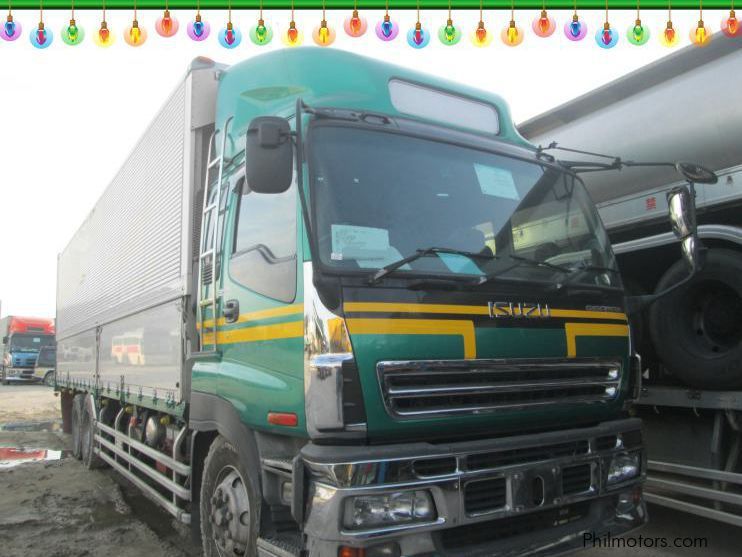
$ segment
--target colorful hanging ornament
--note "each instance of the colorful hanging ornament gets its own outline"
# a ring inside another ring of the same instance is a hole
[[[228,21],[225,27],[220,30],[218,37],[219,43],[225,48],[232,49],[237,47],[241,42],[242,38],[241,31],[233,25],[231,18],[231,2],[230,0],[228,10]]]
[[[737,19],[734,7],[734,2],[732,2],[731,9],[729,13],[729,17],[723,19],[721,26],[722,33],[726,36],[732,38],[742,36],[742,27]]]
[[[548,15],[546,8],[546,2],[543,0],[542,9],[539,17],[534,19],[532,23],[532,28],[535,34],[540,37],[548,37],[552,35],[556,28],[556,21]]]
[[[179,29],[179,23],[177,19],[172,16],[168,8],[168,0],[165,1],[165,8],[162,17],[158,18],[155,24],[155,28],[158,34],[163,37],[171,37],[175,35]]]
[[[452,15],[451,0],[449,0],[448,11],[448,18],[445,25],[441,26],[438,33],[439,40],[446,46],[451,46],[457,44],[461,38],[461,33],[457,27],[453,24]]]
[[[100,27],[96,33],[94,33],[93,38],[94,43],[98,46],[106,48],[112,45],[115,41],[115,35],[110,32],[106,19],[106,11],[105,0],[102,6],[102,18]]]
[[[351,16],[345,19],[344,24],[344,29],[347,34],[352,37],[359,37],[365,34],[367,30],[367,23],[366,19],[360,16],[357,7],[357,0],[354,0],[354,8]]]
[[[203,41],[210,35],[210,26],[208,22],[203,21],[200,12],[200,0],[197,3],[197,12],[193,21],[190,22],[187,27],[187,34],[193,41]]]
[[[383,41],[390,41],[395,39],[399,32],[399,26],[391,20],[389,13],[389,0],[386,0],[385,14],[383,19],[378,22],[375,29],[377,37]]]
[[[596,32],[595,38],[597,45],[604,49],[609,49],[614,47],[618,41],[618,34],[611,27],[609,22],[608,7],[608,0],[606,0],[606,7],[605,11],[606,17],[603,27]]]
[[[427,46],[430,40],[430,35],[428,29],[423,27],[420,20],[420,4],[418,0],[416,9],[417,13],[417,20],[414,26],[407,32],[407,41],[410,46],[416,49],[421,49]]]
[[[9,4],[8,14],[6,20],[0,33],[0,38],[6,41],[15,41],[22,35],[22,25],[13,18],[11,6]]]
[[[503,29],[501,33],[501,41],[508,46],[514,47],[522,43],[524,38],[524,33],[521,27],[517,26],[514,17],[514,0],[511,4],[511,19],[508,26]]]
[[[297,28],[294,17],[294,4],[293,0],[291,2],[291,20],[288,28],[285,34],[283,34],[283,43],[287,46],[292,47],[299,46],[303,41],[303,33]]]
[[[669,47],[673,47],[677,45],[679,41],[678,35],[673,25],[672,18],[672,12],[671,3],[668,6],[668,20],[665,28],[660,38],[660,41],[663,46]]]
[[[85,37],[84,29],[77,25],[75,18],[74,5],[74,0],[71,7],[71,17],[68,25],[62,27],[61,33],[61,37],[64,43],[68,45],[74,46],[81,43]]]
[[[316,44],[323,47],[330,46],[335,41],[336,33],[333,28],[329,27],[326,19],[325,4],[324,0],[322,1],[322,19],[319,26],[316,27],[313,32],[313,39]]]
[[[587,24],[579,19],[577,12],[577,0],[574,0],[574,12],[571,20],[564,24],[564,33],[567,38],[572,41],[580,41],[585,38],[588,30]]]
[[[136,47],[143,45],[147,38],[147,34],[146,29],[140,27],[137,17],[137,5],[135,0],[134,3],[134,17],[132,21],[132,25],[125,30],[124,37],[125,42],[131,46]]]
[[[472,45],[479,47],[484,47],[490,45],[493,38],[493,34],[488,32],[483,21],[483,0],[480,0],[479,14],[480,16],[478,24],[471,37]]]
[[[35,48],[42,49],[48,48],[53,41],[53,33],[49,30],[45,28],[43,20],[43,3],[40,6],[40,19],[37,28],[31,31],[29,35],[30,41]]]
[[[637,0],[637,16],[633,26],[630,26],[627,31],[627,37],[629,42],[634,45],[639,46],[646,44],[650,36],[650,31],[642,25],[640,14],[640,9],[639,0]]]
[[[253,43],[259,46],[267,45],[272,40],[273,36],[272,27],[267,25],[266,24],[263,17],[263,13],[262,0],[260,2],[260,8],[259,18],[256,26],[253,27],[250,31],[250,38]]]
[[[690,39],[692,43],[698,46],[707,46],[710,42],[712,33],[703,21],[703,9],[702,0],[701,0],[699,7],[699,19],[696,27],[690,30]]]

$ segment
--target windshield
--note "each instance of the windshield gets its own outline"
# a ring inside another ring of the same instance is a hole
[[[428,253],[394,269],[395,277],[407,275],[492,277],[549,282],[564,280],[607,286],[618,286],[615,261],[604,229],[582,183],[566,172],[506,156],[410,136],[346,127],[318,126],[312,129],[309,166],[311,195],[314,204],[317,241],[322,264],[335,271],[372,272],[431,247],[449,250]],[[467,252],[484,256],[473,257],[451,251]]]
[[[10,340],[10,351],[38,351],[41,347],[49,346],[54,344],[54,335],[36,335],[20,333],[14,333]]]
[[[42,366],[54,366],[56,359],[56,351],[54,347],[49,346],[44,348],[40,350],[37,360],[37,365]]]

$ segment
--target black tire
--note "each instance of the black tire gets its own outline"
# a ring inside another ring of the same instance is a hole
[[[71,453],[73,457],[79,460],[82,460],[81,441],[81,431],[84,399],[84,395],[78,394],[74,396],[72,403],[71,418]]]
[[[43,382],[45,385],[50,387],[54,387],[55,384],[54,379],[54,372],[52,371],[48,371],[44,377]]]
[[[222,436],[218,436],[214,441],[205,460],[200,495],[200,523],[204,557],[228,557],[240,556],[251,557],[257,554],[257,540],[259,532],[261,501],[259,493],[259,483],[239,457],[237,449]]]
[[[81,455],[82,461],[86,468],[91,470],[103,467],[104,462],[94,451],[94,427],[96,419],[92,412],[88,403],[84,400],[81,426],[80,431]]]
[[[730,389],[742,387],[742,254],[727,249],[712,249],[707,252],[706,265],[689,284],[653,304],[650,313],[651,332],[656,350],[668,370],[689,386],[708,389]],[[655,291],[660,292],[687,276],[687,269],[683,261],[678,261],[663,275]]]

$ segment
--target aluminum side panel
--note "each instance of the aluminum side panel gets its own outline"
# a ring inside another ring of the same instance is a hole
[[[178,403],[181,399],[181,375],[184,359],[182,335],[183,319],[182,301],[178,300],[155,307],[105,325],[101,328],[98,384],[100,388],[113,390],[120,385],[123,375],[125,387],[133,394],[141,394],[151,397],[156,394],[158,399],[172,398]]]
[[[187,138],[186,106],[187,94],[186,80],[178,87],[157,116],[71,241],[59,257],[57,306],[58,338],[63,339],[101,324],[181,296],[186,293],[187,258],[183,257],[183,235],[190,233],[183,228],[183,208],[190,196],[190,185],[184,178],[184,156]]]
[[[96,330],[90,330],[58,341],[57,348],[57,379],[62,384],[69,385],[82,383],[91,386],[95,385],[96,371]]]

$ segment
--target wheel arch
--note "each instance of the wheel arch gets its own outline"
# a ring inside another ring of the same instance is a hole
[[[189,427],[193,430],[191,442],[191,481],[192,513],[191,528],[194,539],[200,539],[200,517],[196,509],[200,509],[200,499],[201,483],[205,460],[211,446],[217,436],[222,436],[236,448],[240,458],[252,473],[249,479],[254,485],[256,492],[262,495],[262,489],[260,477],[260,455],[254,433],[247,425],[243,423],[233,405],[226,400],[216,395],[194,391],[191,395],[189,418]]]

